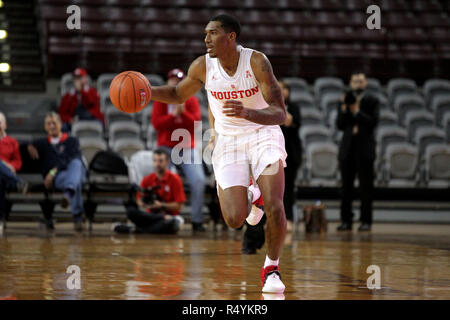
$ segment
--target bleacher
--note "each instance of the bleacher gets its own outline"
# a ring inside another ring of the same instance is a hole
[[[326,74],[343,78],[347,76],[349,68],[359,67],[385,83],[390,77],[412,77],[422,84],[426,79],[444,77],[450,72],[450,5],[448,1],[438,0],[400,0],[396,1],[342,0],[245,0],[241,1],[219,0],[166,0],[76,0],[69,3],[79,5],[82,13],[82,30],[68,30],[65,25],[67,17],[66,10],[69,0],[38,0],[40,21],[46,35],[47,71],[50,76],[59,76],[66,71],[82,65],[95,75],[107,72],[117,73],[127,69],[150,73],[163,74],[173,67],[173,62],[177,61],[178,66],[186,69],[194,57],[205,53],[203,30],[210,18],[219,13],[226,11],[238,17],[242,24],[242,45],[264,51],[270,58],[277,75],[301,77],[311,81]],[[382,30],[369,30],[366,26],[366,8],[373,4],[380,5]]]
[[[394,178],[400,178],[398,185],[414,187],[437,185],[434,180],[448,181],[448,151],[450,140],[450,81],[441,79],[428,79],[422,87],[418,87],[413,79],[390,79],[385,89],[377,79],[370,78],[368,91],[380,98],[380,120],[376,135],[377,145],[376,186],[390,186]],[[344,83],[342,79],[330,77],[322,77],[309,84],[304,79],[287,77],[286,81],[292,85],[292,102],[301,109],[302,123],[299,133],[305,148],[303,166],[298,178],[298,185],[326,185],[337,186],[339,182],[337,159],[337,147],[342,135],[336,127],[337,105],[340,97],[344,91]],[[106,122],[105,131],[99,123],[82,121],[75,124],[72,129],[72,134],[80,138],[80,143],[87,160],[91,159],[95,152],[109,148],[128,159],[138,150],[151,150],[155,148],[156,133],[151,123],[151,105],[139,113],[129,114],[118,111],[109,100],[108,89],[112,77],[108,75],[99,75],[97,85],[101,99],[101,108],[105,115]],[[202,114],[207,112],[206,95],[201,91],[197,95],[202,103]],[[62,76],[61,87],[63,93],[70,80],[70,74]],[[161,84],[163,80],[154,75],[146,75],[156,83]],[[202,126],[204,131],[210,126],[204,116]],[[429,173],[440,171],[439,177]],[[321,165],[327,165],[326,171]]]

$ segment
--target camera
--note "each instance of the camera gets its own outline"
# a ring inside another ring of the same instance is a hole
[[[144,204],[151,205],[156,201],[154,200],[160,200],[159,197],[156,192],[159,188],[160,190],[160,186],[156,186],[152,187],[139,190],[142,192],[142,200]]]
[[[349,106],[354,104],[355,102],[356,104],[357,98],[355,92],[352,90],[347,90],[345,95],[344,100],[345,105]]]

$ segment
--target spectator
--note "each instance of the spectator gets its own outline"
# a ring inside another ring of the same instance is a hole
[[[21,170],[22,162],[20,154],[18,142],[13,138],[8,136],[6,133],[7,124],[5,115],[0,112],[0,233],[3,233],[4,224],[4,220],[8,211],[5,196],[7,190],[17,190],[23,193],[26,193],[28,186],[23,180],[16,175],[17,171]]]
[[[284,168],[285,172],[285,184],[284,203],[287,222],[287,231],[293,231],[293,208],[296,200],[295,185],[298,169],[300,167],[302,159],[302,144],[298,133],[301,122],[301,115],[298,106],[292,104],[290,100],[290,87],[286,82],[282,81],[280,83],[286,107],[286,121],[281,127],[285,140],[285,147],[288,155],[286,160],[287,166]]]
[[[153,152],[153,164],[155,172],[143,178],[140,185],[141,189],[137,194],[137,206],[127,206],[127,213],[128,219],[134,223],[134,227],[122,224],[114,226],[114,231],[121,233],[128,233],[132,232],[141,233],[177,233],[184,220],[178,215],[185,201],[185,195],[181,179],[176,173],[172,173],[168,168],[170,163],[169,156],[164,149],[158,149]]]
[[[104,121],[104,116],[100,110],[100,101],[98,93],[96,89],[88,85],[88,75],[86,70],[81,68],[76,68],[73,73],[73,77],[74,87],[62,97],[58,111],[59,114],[63,123],[62,132],[69,132],[73,123],[78,120],[93,120],[100,121],[103,125]]]
[[[82,231],[83,227],[82,221],[84,211],[82,193],[82,187],[86,177],[86,170],[83,163],[78,139],[75,137],[71,137],[61,131],[62,124],[59,115],[54,112],[49,112],[45,118],[45,129],[48,134],[48,138],[41,138],[33,141],[28,147],[28,151],[32,159],[41,159],[42,165],[41,170],[44,178],[44,184],[47,189],[55,188],[63,192],[62,208],[66,208],[70,205],[73,216],[76,231]]]
[[[342,97],[340,105],[338,106],[337,127],[344,132],[339,151],[339,160],[342,179],[341,224],[338,228],[338,231],[351,230],[353,217],[352,205],[354,182],[356,174],[358,175],[359,183],[361,191],[361,211],[359,231],[370,231],[372,220],[372,207],[375,152],[375,138],[374,133],[378,122],[379,114],[379,100],[365,91],[367,84],[367,80],[365,74],[361,72],[353,72],[350,81],[350,90]]]
[[[190,163],[183,163],[179,165],[187,179],[191,192],[191,204],[192,208],[191,215],[193,230],[204,232],[202,211],[204,200],[205,176],[202,164],[198,164],[194,163],[195,153],[199,152],[195,149],[194,122],[201,120],[201,113],[199,101],[194,95],[183,104],[177,105],[154,102],[152,114],[152,123],[157,132],[157,141],[158,147],[165,149],[170,156],[173,147],[180,143],[171,139],[173,131],[177,129],[186,129],[190,134],[190,140],[186,146],[183,146],[180,156],[183,157],[184,152],[189,149],[190,155]],[[168,85],[175,86],[185,77],[184,72],[179,69],[173,69],[168,74]],[[197,154],[197,159],[202,159],[201,155]]]

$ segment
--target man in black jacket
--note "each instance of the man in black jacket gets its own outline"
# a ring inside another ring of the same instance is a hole
[[[61,207],[66,208],[70,205],[74,220],[76,231],[81,231],[83,227],[82,222],[82,217],[84,211],[82,193],[82,187],[86,177],[86,170],[83,163],[78,139],[61,132],[62,123],[58,114],[53,111],[45,116],[45,129],[49,137],[34,140],[32,144],[28,145],[28,151],[32,159],[41,159],[42,167],[42,172],[44,179],[44,184],[47,189],[55,188],[63,191],[64,195]]]
[[[375,129],[377,125],[379,116],[379,102],[377,98],[364,91],[367,85],[367,80],[363,72],[355,72],[351,74],[350,85],[351,91],[341,98],[341,102],[338,108],[337,125],[338,129],[343,131],[343,136],[339,150],[339,158],[342,181],[341,224],[338,228],[338,231],[351,230],[353,217],[352,207],[352,203],[354,188],[354,181],[357,173],[358,176],[361,194],[360,220],[361,224],[358,231],[370,231],[372,220],[372,207],[375,152]]]

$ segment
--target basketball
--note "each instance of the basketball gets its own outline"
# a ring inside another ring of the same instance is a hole
[[[111,83],[109,90],[110,99],[114,106],[121,111],[128,113],[135,113],[140,111],[145,108],[150,101],[151,97],[151,85],[147,78],[141,73],[134,71],[125,71],[115,76]]]

